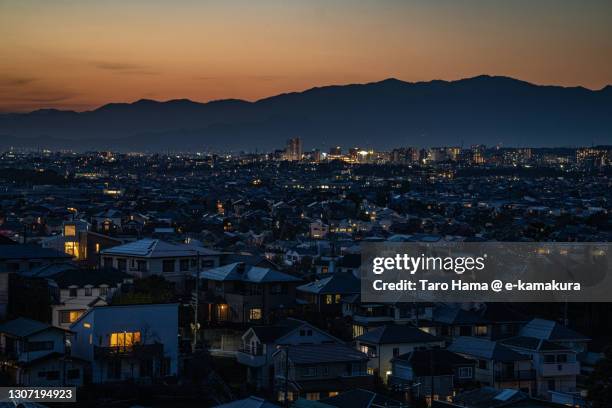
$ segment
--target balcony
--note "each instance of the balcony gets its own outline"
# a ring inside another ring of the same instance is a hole
[[[135,344],[129,347],[104,347],[94,346],[94,359],[121,358],[132,358],[141,359],[155,357],[163,357],[163,344],[159,343],[154,343],[152,344]]]
[[[260,367],[266,365],[266,355],[263,353],[261,348],[257,348],[256,350],[243,349],[239,349],[236,353],[236,358],[238,363],[251,367]]]
[[[500,381],[530,381],[535,380],[536,376],[535,370],[531,369],[529,370],[504,371],[496,370],[495,373],[495,380],[499,382]]]
[[[579,363],[575,362],[571,363],[545,363],[540,366],[539,370],[539,374],[544,377],[557,376],[561,376],[578,375],[580,372],[580,368]]]

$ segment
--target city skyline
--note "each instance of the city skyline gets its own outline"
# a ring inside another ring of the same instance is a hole
[[[484,74],[511,76],[535,83],[599,89],[612,82],[611,66],[612,30],[607,20],[612,6],[604,1],[576,2],[470,2],[459,5],[451,2],[356,2],[336,1],[329,3],[272,2],[217,4],[184,1],[178,6],[156,2],[119,4],[113,1],[102,4],[68,2],[50,3],[27,1],[0,3],[0,54],[6,57],[0,65],[0,112],[20,112],[46,108],[89,110],[110,102],[130,102],[143,98],[161,100],[189,98],[196,101],[235,98],[252,101],[272,95],[332,84],[363,83],[393,77],[412,82],[436,79],[452,80]]]

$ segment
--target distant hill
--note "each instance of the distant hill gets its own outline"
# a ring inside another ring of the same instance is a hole
[[[399,146],[467,145],[479,143],[491,145],[502,143],[506,146],[570,146],[612,143],[612,85],[596,91],[578,87],[541,86],[506,77],[480,76],[456,81],[435,81],[411,83],[393,79],[372,83],[314,88],[301,92],[287,93],[256,101],[224,100],[201,103],[183,99],[160,102],[145,99],[132,103],[111,103],[92,111],[78,112],[45,109],[27,113],[0,115],[0,147],[17,146],[47,148],[139,150],[144,151],[209,149],[220,150],[268,150],[282,147],[288,138],[298,136],[303,138],[306,148],[318,147],[326,149],[333,145],[372,147],[382,149]]]

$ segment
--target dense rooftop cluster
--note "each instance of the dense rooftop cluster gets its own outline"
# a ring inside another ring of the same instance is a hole
[[[5,369],[3,381],[23,385],[73,384],[97,397],[103,394],[115,403],[134,390],[108,391],[105,383],[136,384],[152,395],[233,406],[359,407],[388,406],[490,407],[587,405],[588,381],[612,336],[604,323],[610,305],[534,305],[421,303],[366,303],[361,300],[359,276],[362,242],[513,241],[607,242],[612,240],[610,157],[608,148],[565,149],[435,148],[426,150],[400,149],[385,153],[357,149],[302,153],[300,139],[292,139],[286,152],[238,155],[16,152],[0,153],[0,320],[0,342]]]

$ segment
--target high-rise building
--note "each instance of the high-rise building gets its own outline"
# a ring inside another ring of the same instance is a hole
[[[317,162],[321,161],[321,151],[318,149],[314,149],[311,153],[311,160]]]
[[[484,145],[474,145],[471,147],[472,157],[472,163],[475,164],[484,164],[485,162],[485,154],[486,146]]]
[[[287,141],[285,152],[285,159],[291,161],[298,161],[302,159],[303,150],[301,138],[292,138]]]
[[[342,155],[342,150],[340,146],[334,146],[336,147],[331,147],[329,150],[329,155],[331,156],[338,157]]]
[[[412,147],[408,147],[406,148],[397,148],[392,150],[390,154],[390,161],[394,163],[405,164],[411,164],[419,162],[419,149]]]

